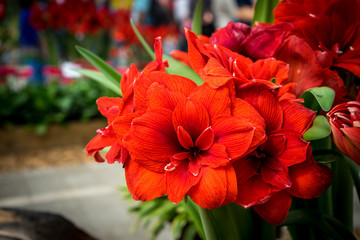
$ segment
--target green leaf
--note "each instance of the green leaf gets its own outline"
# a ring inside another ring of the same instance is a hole
[[[194,225],[202,238],[205,239],[205,235],[201,220],[200,215],[198,208],[198,206],[189,198],[187,198],[187,201],[181,201],[182,206],[184,207],[190,218],[194,224]]]
[[[88,77],[93,80],[94,80],[103,85],[109,89],[113,91],[121,97],[122,97],[122,93],[120,88],[120,84],[118,83],[116,83],[116,84],[103,74],[92,70],[84,69],[77,69],[76,72],[78,72],[84,76]]]
[[[178,214],[173,220],[171,226],[172,235],[172,239],[177,240],[175,239],[180,239],[182,232],[187,223],[186,214]]]
[[[116,70],[103,60],[93,53],[79,46],[76,46],[77,51],[86,59],[96,68],[102,73],[111,81],[115,84],[119,85],[121,78],[121,76]]]
[[[140,42],[145,49],[149,55],[154,61],[155,58],[155,54],[151,47],[149,45],[142,36],[136,27],[132,20],[133,19],[130,19],[130,23],[132,28],[134,32],[138,38]]]
[[[197,230],[195,226],[196,225],[191,225],[187,227],[186,226],[183,236],[183,240],[191,240],[196,239],[197,234]]]
[[[255,22],[261,22],[272,23],[274,19],[273,12],[274,9],[279,2],[279,0],[257,0],[256,3],[253,21],[252,20],[252,24],[253,26]]]
[[[322,109],[325,111],[329,111],[331,108],[335,97],[335,93],[334,90],[328,87],[317,87],[306,90],[300,97],[304,99],[304,104],[306,107],[311,109],[315,111],[319,111]]]
[[[325,117],[321,115],[315,117],[313,124],[302,136],[304,140],[309,140],[307,141],[314,140],[318,140],[326,137],[330,135],[331,131],[330,125]]]
[[[330,216],[321,214],[321,213],[314,210],[302,209],[298,209],[300,210],[295,210],[289,211],[287,218],[284,223],[281,224],[281,226],[298,225],[306,225],[314,228],[332,239],[338,240],[351,239],[355,239],[351,232],[347,230],[345,226],[344,226],[338,221],[334,218]]]
[[[192,68],[187,66],[184,64],[178,61],[173,58],[166,55],[164,55],[164,59],[169,61],[169,68],[167,68],[165,69],[167,73],[177,75],[179,75],[190,79],[198,85],[200,85],[204,83],[204,82],[198,74],[194,72]]]
[[[191,29],[195,34],[200,35],[202,34],[202,16],[203,0],[198,0],[197,4],[196,5],[192,21],[192,25]]]

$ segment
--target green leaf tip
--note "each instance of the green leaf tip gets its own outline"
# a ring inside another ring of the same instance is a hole
[[[315,111],[320,111],[321,109],[325,111],[329,111],[331,109],[333,102],[335,98],[335,91],[332,89],[328,87],[317,87],[306,90],[300,97],[304,99],[304,105],[309,108]]]
[[[317,116],[316,117],[312,125],[303,135],[303,139],[306,140],[310,141],[311,140],[317,140],[322,139],[330,135],[331,131],[330,125],[325,117],[321,115]]]

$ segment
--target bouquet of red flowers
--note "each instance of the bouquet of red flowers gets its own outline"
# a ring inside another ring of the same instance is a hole
[[[124,168],[128,189],[135,200],[148,201],[165,195],[172,203],[179,203],[183,200],[197,204],[201,223],[198,231],[204,239],[275,239],[275,225],[287,225],[294,239],[317,239],[325,237],[336,239],[355,239],[352,234],[353,222],[352,195],[354,182],[359,194],[360,188],[359,170],[360,158],[360,99],[355,100],[359,89],[360,65],[360,0],[340,1],[283,0],[274,9],[274,24],[257,23],[251,28],[244,24],[231,22],[208,38],[199,35],[196,19],[192,31],[185,30],[189,52],[174,52],[173,57],[182,61],[185,65],[162,54],[161,38],[157,38],[154,45],[155,53],[143,42],[154,59],[141,72],[133,65],[122,75],[119,89],[119,74],[88,51],[78,48],[79,52],[97,67],[101,73],[82,70],[83,74],[98,80],[120,94],[118,98],[103,97],[98,99],[99,111],[108,119],[108,126],[97,131],[97,135],[87,144],[86,151],[99,162],[106,161],[99,152],[107,147],[111,147],[105,157],[108,163],[119,162]],[[257,1],[256,16],[262,11],[261,6],[267,1]]]

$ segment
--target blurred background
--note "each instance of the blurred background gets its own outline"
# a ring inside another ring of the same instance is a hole
[[[197,0],[28,0],[0,0],[0,218],[0,239],[149,239],[163,230],[157,239],[171,239],[170,228],[165,222],[177,215],[173,207],[167,207],[163,220],[151,228],[151,234],[143,229],[136,215],[128,212],[129,208],[139,212],[139,205],[134,206],[125,190],[119,190],[119,186],[126,186],[121,164],[112,165],[95,163],[94,158],[86,156],[85,146],[96,134],[96,130],[106,126],[106,121],[97,110],[96,99],[102,96],[116,97],[114,93],[95,82],[82,76],[73,69],[93,67],[74,50],[76,45],[82,46],[101,57],[121,73],[133,62],[140,70],[151,60],[137,39],[129,23],[131,18],[147,42],[152,46],[156,37],[161,35],[165,55],[176,49],[187,51],[183,28],[190,28]],[[218,28],[223,27],[231,20],[251,24],[254,2],[250,0],[204,0],[202,15],[203,23],[203,34],[209,36]]]

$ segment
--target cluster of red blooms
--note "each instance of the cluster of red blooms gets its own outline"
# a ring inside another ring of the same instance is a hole
[[[94,35],[102,31],[113,30],[117,39],[119,39],[127,44],[140,44],[129,23],[130,21],[130,11],[125,9],[121,9],[114,11],[110,11],[106,5],[100,8],[96,6],[95,0],[69,0],[57,1],[53,0],[45,3],[43,2],[35,2],[31,8],[30,21],[33,26],[39,30],[55,30],[64,29],[73,34],[89,34]],[[148,42],[154,43],[155,36],[166,36],[170,34],[177,34],[178,30],[175,25],[171,25],[155,26],[147,25],[145,26],[140,26],[139,30],[144,33]]]
[[[91,140],[86,148],[88,155],[94,155],[97,162],[105,161],[98,152],[107,147],[111,147],[106,155],[107,163],[119,162],[124,165],[126,179],[129,190],[135,200],[147,201],[165,195],[174,203],[180,202],[186,195],[203,208],[211,209],[235,202],[246,208],[251,207],[263,218],[274,225],[285,221],[293,197],[308,199],[320,196],[331,183],[332,174],[330,169],[315,162],[310,143],[302,139],[302,134],[311,126],[316,113],[304,107],[297,98],[305,89],[317,86],[331,86],[343,98],[346,93],[341,80],[331,66],[341,67],[358,74],[359,59],[346,60],[360,52],[357,44],[360,40],[356,36],[359,32],[356,27],[353,34],[350,30],[342,31],[353,37],[340,35],[346,42],[328,43],[329,37],[321,44],[311,46],[297,28],[308,27],[307,19],[319,19],[319,25],[323,15],[333,20],[341,19],[329,15],[341,1],[332,1],[317,5],[322,7],[308,10],[315,5],[310,0],[281,2],[275,11],[276,25],[258,26],[251,29],[244,25],[231,23],[225,28],[218,31],[209,41],[187,30],[188,53],[184,58],[206,83],[198,86],[190,79],[165,73],[167,62],[162,60],[162,49],[160,37],[155,42],[156,59],[139,72],[133,64],[121,79],[122,98],[99,98],[97,102],[100,111],[108,120],[108,126],[98,131],[98,135]],[[341,114],[331,113],[331,120],[335,115],[334,125],[343,127],[350,135],[359,130],[359,102],[353,102],[342,108]],[[348,139],[353,145],[350,151],[359,146],[359,136]],[[286,13],[292,18],[280,17]],[[301,16],[301,22],[294,21]],[[339,26],[334,23],[331,27]]]
[[[35,2],[31,7],[30,20],[31,23],[36,29],[41,30],[48,29],[52,30],[65,29],[70,32],[76,34],[85,34],[83,33],[95,34],[101,30],[109,28],[112,24],[112,18],[109,18],[109,11],[107,7],[99,8],[96,7],[95,1],[81,0],[66,0],[62,1]]]

